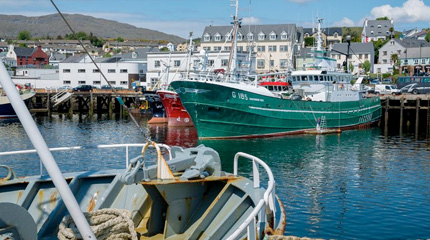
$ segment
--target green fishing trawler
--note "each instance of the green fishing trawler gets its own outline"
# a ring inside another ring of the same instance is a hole
[[[299,71],[293,71],[288,75],[290,91],[281,93],[272,91],[260,85],[262,76],[254,75],[241,76],[238,72],[234,61],[236,52],[232,51],[232,57],[233,61],[224,78],[220,79],[205,74],[185,80],[175,81],[170,84],[177,92],[184,106],[190,115],[195,125],[199,138],[245,138],[262,137],[313,132],[318,133],[330,132],[363,127],[367,127],[379,121],[381,114],[381,103],[379,97],[365,98],[361,89],[361,84],[351,84],[352,74],[336,71],[336,61],[328,57],[328,53],[322,50],[322,41],[320,27],[322,19],[318,19],[319,23],[318,28],[317,47],[313,50],[315,62],[312,67]],[[238,24],[238,18],[234,18],[234,24]],[[236,25],[232,30],[235,34],[237,30]],[[358,79],[356,83],[360,83],[362,79]]]

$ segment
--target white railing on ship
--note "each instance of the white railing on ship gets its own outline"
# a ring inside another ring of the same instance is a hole
[[[97,149],[118,148],[120,148],[125,147],[126,151],[126,169],[129,165],[129,148],[132,147],[144,147],[146,143],[136,143],[134,144],[117,144],[103,145],[83,146],[61,147],[53,148],[49,148],[50,152],[63,151],[78,150]],[[6,152],[0,152],[0,156],[16,155],[21,154],[27,154],[34,153],[38,152],[34,149],[29,149],[31,150],[10,151]],[[169,160],[172,159],[170,148],[168,145],[162,144],[156,144],[160,147],[165,148],[168,150],[169,158]],[[43,168],[42,167],[43,165],[41,161],[40,166],[40,175],[42,175]],[[152,145],[149,146],[152,147]]]
[[[244,153],[240,152],[235,155],[234,160],[234,175],[237,176],[238,174],[238,161],[239,157],[243,157],[252,160],[253,168],[253,176],[254,188],[260,188],[260,180],[259,165],[264,168],[268,176],[268,185],[266,191],[264,192],[263,199],[260,200],[246,220],[240,225],[232,235],[227,238],[229,240],[233,240],[238,239],[241,234],[247,229],[247,239],[252,240],[256,239],[256,218],[259,214],[258,220],[259,222],[258,227],[258,231],[261,232],[265,226],[263,224],[266,217],[266,211],[272,211],[275,216],[275,203],[274,205],[275,197],[275,183],[273,174],[271,170],[265,162],[258,158],[251,155]],[[276,218],[274,218],[274,227],[277,226]]]

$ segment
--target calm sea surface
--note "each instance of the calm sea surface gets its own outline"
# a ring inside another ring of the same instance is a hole
[[[413,136],[386,136],[377,128],[364,130],[346,131],[339,135],[313,136],[309,135],[250,140],[197,140],[194,128],[168,128],[162,125],[156,126],[146,126],[146,118],[138,119],[144,129],[148,129],[150,137],[157,142],[188,147],[204,144],[218,151],[223,161],[224,170],[231,172],[233,167],[232,158],[236,152],[241,151],[254,155],[266,161],[273,171],[277,185],[277,193],[285,206],[287,214],[286,235],[331,239],[430,239],[430,141],[417,139]],[[54,114],[53,118],[43,117],[34,118],[49,147],[126,143],[142,143],[146,138],[138,131],[133,122],[126,120],[89,119],[77,116],[70,120]],[[86,150],[79,152],[53,153],[62,171],[67,172],[125,167],[124,150]],[[0,152],[33,148],[20,123],[16,121],[2,121],[0,125]],[[18,157],[0,157],[0,163],[13,166],[18,176],[39,174],[39,162],[34,160],[37,155],[27,155]],[[240,173],[247,176],[252,172],[249,162],[240,163]],[[136,149],[131,153],[137,155],[140,150]]]

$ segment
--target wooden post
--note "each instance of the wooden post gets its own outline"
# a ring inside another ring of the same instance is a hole
[[[73,114],[74,106],[73,96],[71,96],[69,100],[70,104],[68,116],[71,120],[73,118]]]
[[[47,96],[47,101],[46,99],[47,103],[46,101],[47,106],[48,116],[51,117],[51,109],[50,98],[50,94],[48,91]]]
[[[419,128],[419,118],[420,102],[420,98],[417,98],[416,101],[416,120],[415,133],[415,137],[418,138]]]
[[[94,112],[94,104],[92,90],[90,93],[90,102],[89,111],[89,115],[90,119],[92,119]]]
[[[404,99],[405,98],[401,97],[400,102],[400,125],[399,132],[400,136],[402,135],[403,131],[403,119],[404,103]]]
[[[428,96],[427,99],[427,112],[426,127],[426,138],[428,139],[430,135],[430,121],[429,123],[430,117],[430,99]]]
[[[389,97],[386,98],[385,114],[385,120],[384,131],[384,135],[387,136],[388,134],[388,120],[389,116],[388,112],[389,106]]]
[[[112,119],[113,113],[113,106],[115,98],[111,97],[109,99],[109,111],[108,116],[109,114],[108,118],[111,119]]]

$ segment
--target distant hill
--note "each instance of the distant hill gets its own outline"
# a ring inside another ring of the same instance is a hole
[[[144,28],[138,28],[129,24],[121,23],[114,21],[77,14],[63,14],[76,33],[82,31],[88,34],[91,33],[99,38],[108,39],[113,39],[119,37],[130,40],[164,40],[175,43],[181,43],[185,41],[183,38],[173,35],[166,34],[161,32]],[[32,36],[36,38],[48,36],[55,38],[59,35],[64,36],[71,33],[67,26],[59,14],[54,14],[38,17],[29,17],[18,15],[0,15],[0,37],[11,37],[16,38],[19,32],[26,30],[30,31]]]

